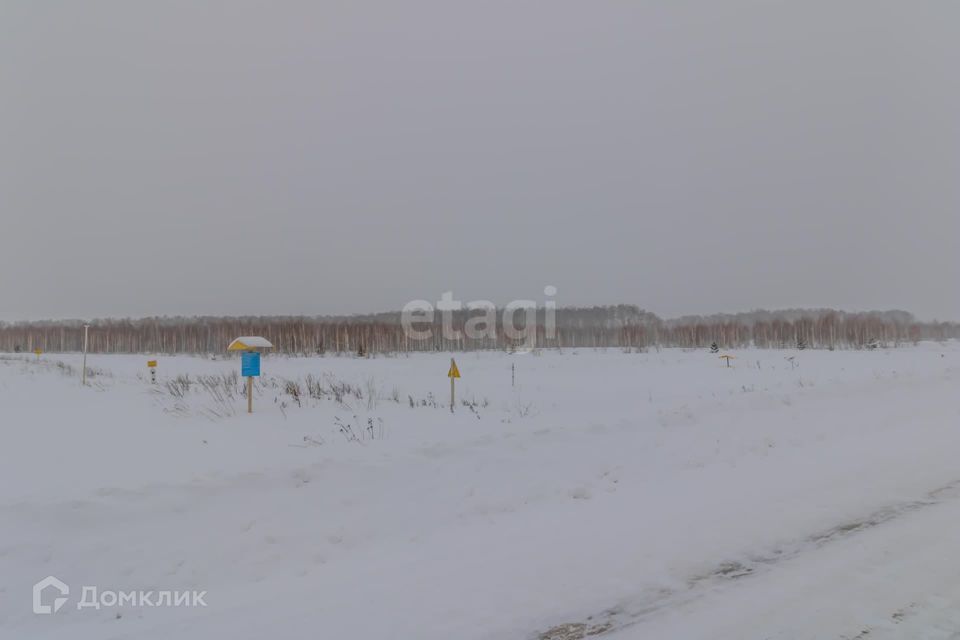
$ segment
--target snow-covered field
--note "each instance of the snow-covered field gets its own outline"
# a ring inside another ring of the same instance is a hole
[[[96,373],[87,389],[79,385],[79,355],[0,355],[0,637],[15,639],[291,638],[448,640],[604,637],[612,639],[960,638],[960,344],[928,344],[888,351],[736,351],[730,368],[706,350],[635,353],[584,350],[530,354],[460,354],[457,412],[449,413],[448,353],[363,359],[265,357],[253,415],[246,415],[237,359],[160,356],[157,386],[150,385],[145,356],[89,356]],[[205,606],[78,606],[84,585],[115,592],[205,591]],[[32,586],[50,574],[71,587],[64,607],[48,616],[32,613]]]

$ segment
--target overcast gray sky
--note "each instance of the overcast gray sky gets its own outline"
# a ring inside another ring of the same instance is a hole
[[[436,300],[448,289],[459,299],[543,299],[543,286],[555,284],[562,304],[634,303],[664,316],[782,307],[905,308],[924,318],[960,319],[960,36],[960,3],[950,1],[856,2],[491,1],[135,2],[2,2],[0,10],[0,318],[137,316],[159,314],[317,314],[396,309],[415,297]]]

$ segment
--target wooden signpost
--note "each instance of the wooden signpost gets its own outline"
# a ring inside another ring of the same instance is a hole
[[[260,370],[260,350],[274,347],[267,339],[257,336],[243,336],[232,341],[228,347],[228,351],[242,351],[241,358],[241,375],[247,378],[246,389],[248,414],[253,412],[253,378],[261,375]]]
[[[734,356],[730,355],[721,355],[720,358],[726,360],[726,366],[730,368],[730,360],[735,358]]]
[[[241,366],[242,368],[241,375],[247,378],[247,395],[248,413],[252,413],[253,399],[253,378],[260,376],[260,353],[253,351],[246,351],[241,354]]]
[[[455,380],[461,377],[459,370],[453,358],[451,358],[450,367],[447,374],[450,380],[450,390],[451,394],[450,399],[450,410],[453,414],[455,403]]]

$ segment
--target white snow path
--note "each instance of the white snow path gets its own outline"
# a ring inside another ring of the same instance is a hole
[[[750,638],[778,638],[795,640],[919,638],[934,639],[960,638],[960,582],[956,579],[960,568],[960,497],[955,489],[940,502],[906,512],[887,521],[841,537],[827,545],[801,553],[755,575],[719,583],[699,598],[662,609],[662,613],[605,636],[615,640],[642,638],[708,638],[716,640]]]

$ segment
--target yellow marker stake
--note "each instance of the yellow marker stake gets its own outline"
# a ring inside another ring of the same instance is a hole
[[[450,379],[451,389],[450,412],[454,413],[455,397],[455,380],[461,377],[460,373],[454,359],[451,357],[451,363],[447,374]]]
[[[727,355],[721,355],[720,358],[726,360],[726,366],[730,368],[730,360],[735,358],[733,357],[735,356]]]

